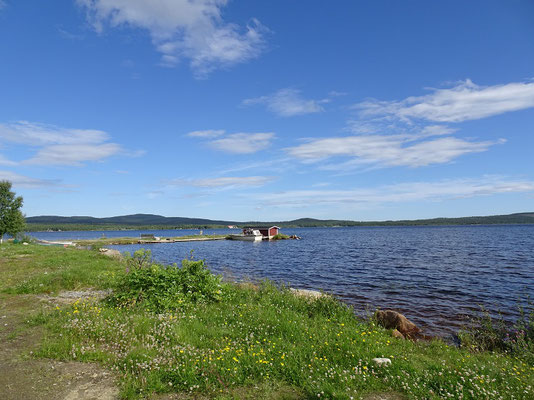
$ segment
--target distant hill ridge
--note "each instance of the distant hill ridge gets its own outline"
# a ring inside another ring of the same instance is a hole
[[[439,218],[414,220],[362,221],[338,220],[324,220],[309,218],[304,218],[288,221],[265,222],[253,221],[240,222],[236,221],[201,219],[203,218],[171,217],[167,217],[151,214],[138,214],[101,218],[86,216],[37,216],[25,218],[28,224],[51,225],[94,225],[143,226],[178,226],[239,225],[273,225],[301,227],[328,226],[389,226],[412,225],[463,225],[486,224],[534,224],[534,212],[527,212],[504,215],[478,216],[451,218]]]
[[[73,216],[69,217],[59,216],[38,216],[25,218],[27,223],[52,224],[85,224],[100,225],[104,224],[125,225],[203,225],[207,224],[214,225],[224,225],[235,224],[235,222],[214,220],[197,218],[175,217],[167,217],[151,214],[134,214],[129,215],[101,218],[86,216]]]

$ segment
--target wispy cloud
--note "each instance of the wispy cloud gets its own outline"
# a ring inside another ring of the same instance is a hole
[[[0,155],[0,165],[7,166],[14,166],[18,164],[17,162],[7,159],[6,157],[1,154]]]
[[[262,186],[274,180],[274,177],[262,176],[249,176],[247,177],[223,177],[199,179],[174,179],[165,183],[169,186],[191,186],[203,188],[228,188],[251,187],[257,187]]]
[[[457,129],[442,125],[428,125],[423,127],[419,134],[422,137],[434,136],[447,135],[454,133],[458,130]]]
[[[236,133],[225,136],[226,137],[209,142],[209,145],[215,149],[229,153],[242,154],[247,154],[254,153],[267,148],[271,145],[271,143],[275,136],[275,133]]]
[[[78,40],[82,40],[84,37],[83,35],[79,34],[73,33],[65,29],[60,26],[57,26],[56,28],[60,36],[64,38],[65,39],[74,41]]]
[[[86,10],[88,18],[97,32],[102,32],[105,25],[115,27],[123,25],[145,29],[149,32],[156,49],[162,54],[162,65],[175,66],[184,58],[188,60],[197,77],[204,77],[218,67],[226,67],[255,58],[262,52],[265,41],[264,37],[267,30],[258,20],[252,19],[246,27],[242,28],[235,24],[224,22],[221,9],[227,4],[227,0],[160,0],[156,1],[136,0],[77,0],[78,4]]]
[[[453,136],[458,130],[442,123],[456,123],[464,121],[480,119],[508,112],[534,107],[534,82],[522,82],[491,86],[479,86],[467,80],[445,89],[432,89],[430,94],[423,96],[412,96],[400,101],[390,101],[370,100],[356,104],[353,108],[358,111],[357,116],[349,121],[347,128],[358,136],[317,139],[301,145],[287,149],[290,154],[302,160],[313,161],[339,156],[350,157],[348,161],[336,164],[322,165],[324,169],[338,170],[358,168],[364,164],[368,167],[401,166],[419,167],[429,165],[446,163],[466,154],[487,151],[492,145],[505,143],[505,139],[481,141],[463,139]]]
[[[245,99],[241,104],[246,106],[258,104],[265,105],[269,111],[280,116],[285,117],[315,113],[324,111],[322,104],[330,102],[329,98],[318,100],[307,99],[302,96],[300,91],[292,88],[285,88],[287,89],[282,89],[272,94],[255,98]]]
[[[290,157],[286,156],[284,157],[270,158],[266,160],[257,161],[252,161],[248,160],[247,162],[234,164],[235,165],[228,165],[223,169],[218,171],[219,174],[233,174],[239,172],[250,170],[254,170],[254,169],[263,171],[268,170],[274,172],[278,172],[282,173],[288,169],[291,162],[294,160]]]
[[[108,135],[105,131],[95,130],[69,129],[47,124],[34,123],[26,121],[19,121],[15,123],[4,124],[0,123],[0,140],[4,140],[12,143],[25,144],[35,146],[43,146],[53,144],[63,144],[94,143],[100,143],[109,139]]]
[[[497,176],[485,176],[480,178],[471,178],[444,180],[435,182],[412,182],[393,185],[386,185],[368,188],[357,188],[350,190],[297,190],[273,193],[263,193],[252,195],[257,200],[268,206],[289,207],[305,207],[317,205],[334,206],[375,207],[382,204],[404,202],[427,201],[443,201],[453,199],[509,193],[528,193],[534,191],[534,181],[513,179],[509,177]]]
[[[208,138],[212,138],[224,135],[225,134],[225,130],[196,130],[198,131],[194,131],[187,133],[187,136],[193,137]]]
[[[34,157],[24,162],[27,164],[34,165],[62,165],[81,166],[84,162],[91,161],[98,161],[119,153],[121,149],[120,145],[113,143],[107,143],[103,144],[86,144],[58,145],[48,146],[38,151]]]
[[[0,180],[7,180],[11,182],[15,187],[36,189],[39,188],[45,188],[50,189],[60,187],[67,187],[67,185],[63,185],[59,180],[53,180],[32,178],[9,171],[0,171]]]
[[[440,89],[432,89],[429,95],[409,97],[400,101],[390,101],[370,100],[357,104],[353,107],[360,111],[360,115],[364,117],[393,117],[404,121],[421,120],[440,122],[459,122],[484,118],[508,112],[516,111],[534,107],[534,82],[519,82],[490,86],[479,86],[468,79],[450,88]]]
[[[189,132],[186,136],[204,139],[216,139],[214,140],[209,140],[206,142],[209,147],[224,152],[236,154],[250,154],[268,148],[271,144],[275,137],[275,134],[271,132],[249,133],[246,132],[227,134],[225,130],[200,130]]]
[[[109,142],[110,136],[105,132],[100,130],[64,128],[52,125],[34,123],[25,121],[21,121],[14,123],[0,124],[0,141],[21,145],[37,150],[36,156],[20,162],[21,164],[42,165],[66,165],[79,166],[88,161],[98,161],[116,155],[138,156],[142,153],[124,150],[118,143]]]
[[[398,134],[400,135],[365,135],[316,139],[298,146],[287,148],[286,151],[292,156],[306,162],[314,162],[334,157],[351,157],[351,162],[335,166],[340,169],[346,168],[350,165],[372,165],[382,167],[402,166],[419,167],[435,164],[447,163],[462,155],[486,151],[490,146],[504,142],[504,140],[475,142],[451,137],[446,137],[429,140],[420,140],[420,136]]]

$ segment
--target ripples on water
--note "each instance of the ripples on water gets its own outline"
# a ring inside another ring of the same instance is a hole
[[[131,252],[141,247],[151,249],[154,259],[163,263],[178,263],[193,250],[195,258],[205,259],[211,270],[236,280],[258,280],[265,278],[289,284],[293,287],[322,290],[332,293],[355,307],[356,313],[365,314],[377,308],[391,308],[401,311],[431,334],[447,334],[455,331],[466,315],[471,315],[483,306],[494,313],[502,312],[506,319],[516,316],[519,297],[534,296],[534,225],[511,226],[380,227],[316,228],[282,229],[285,234],[297,234],[303,238],[299,241],[293,240],[257,243],[233,241],[188,242],[184,243],[116,246],[118,250]],[[101,233],[90,232],[34,234],[42,238],[49,238],[98,237]],[[198,231],[159,231],[162,236],[184,235]],[[107,237],[136,235],[140,232],[105,232]],[[225,233],[229,231],[205,231],[205,233]]]

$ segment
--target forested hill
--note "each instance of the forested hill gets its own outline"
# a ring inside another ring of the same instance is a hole
[[[175,217],[167,217],[151,214],[135,214],[104,218],[98,218],[87,216],[74,216],[70,217],[54,216],[38,216],[26,218],[26,222],[32,224],[59,224],[57,225],[68,224],[97,225],[130,225],[134,226],[141,225],[174,225],[178,226],[185,225],[229,225],[236,224],[236,222],[205,219],[197,218]]]
[[[303,218],[290,221],[261,222],[255,221],[243,222],[180,217],[167,217],[150,214],[140,214],[128,215],[105,218],[98,218],[87,216],[74,216],[70,217],[56,216],[38,216],[25,218],[28,225],[28,230],[67,229],[73,230],[128,229],[139,228],[143,229],[154,228],[194,228],[221,227],[229,225],[245,226],[250,225],[277,225],[283,227],[321,227],[344,226],[405,226],[428,225],[473,225],[496,224],[534,224],[534,212],[503,215],[463,217],[455,218],[442,218],[411,220],[383,221],[324,220],[309,218]]]

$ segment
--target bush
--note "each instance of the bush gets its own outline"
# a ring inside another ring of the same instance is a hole
[[[127,272],[131,271],[129,270],[145,269],[151,266],[152,262],[151,251],[142,248],[134,252],[133,256],[129,253],[125,251],[125,258],[127,266]]]
[[[160,312],[184,307],[193,303],[218,301],[221,297],[221,277],[211,273],[205,265],[203,260],[183,260],[181,268],[176,265],[164,266],[152,262],[150,252],[142,249],[135,252],[133,256],[127,257],[127,273],[121,280],[115,293],[110,300],[115,303],[122,306],[139,306],[155,312]]]
[[[534,302],[528,298],[526,307],[519,306],[520,318],[514,323],[507,322],[501,317],[496,318],[491,316],[488,311],[482,309],[480,315],[472,320],[470,326],[462,330],[459,335],[462,346],[477,351],[499,351],[519,355],[528,359],[534,362]]]
[[[19,233],[15,238],[16,239],[21,243],[33,243],[35,242],[35,238],[26,234]]]
[[[289,236],[284,234],[279,233],[275,235],[272,238],[272,240],[282,240],[289,239]]]

